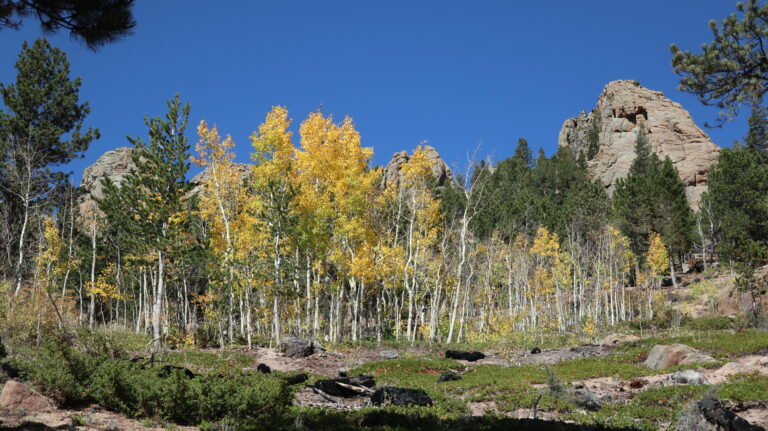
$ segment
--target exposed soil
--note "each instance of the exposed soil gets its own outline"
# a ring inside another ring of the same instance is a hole
[[[52,409],[48,411],[32,412],[21,410],[13,410],[0,408],[0,431],[31,431],[38,430],[42,431],[55,430],[109,431],[164,431],[168,428],[153,423],[150,427],[146,427],[139,421],[126,418],[118,414],[107,411],[94,406],[80,410],[70,410]],[[195,427],[188,427],[178,426],[174,429],[181,431],[188,431],[199,430]]]

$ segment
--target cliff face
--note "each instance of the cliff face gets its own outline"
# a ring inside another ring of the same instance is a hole
[[[401,151],[394,154],[392,158],[384,169],[383,176],[383,187],[396,186],[400,183],[401,171],[402,166],[410,160],[411,155],[406,151]],[[446,181],[450,181],[454,178],[452,172],[447,164],[443,160],[435,148],[424,144],[423,149],[431,163],[432,176],[436,179],[438,185],[443,185]]]
[[[587,164],[590,175],[600,180],[610,193],[614,190],[616,179],[626,176],[635,157],[634,148],[638,131],[643,128],[655,152],[662,158],[669,156],[685,185],[688,201],[692,208],[697,209],[703,192],[707,190],[707,174],[710,168],[718,159],[721,149],[696,125],[688,112],[679,104],[665,97],[663,93],[642,87],[635,81],[620,80],[608,83],[599,97],[596,108],[589,114],[582,111],[580,115],[566,120],[559,134],[559,145],[570,148],[577,155],[581,152],[588,153],[588,136],[593,127],[597,130],[599,138],[597,152]]]
[[[86,168],[83,172],[82,180],[80,185],[86,193],[81,199],[79,204],[80,214],[84,216],[93,216],[98,215],[98,210],[97,205],[92,197],[98,198],[102,196],[102,189],[101,178],[109,178],[118,185],[123,179],[135,166],[131,158],[133,148],[129,147],[121,147],[108,151],[102,155],[91,165]]]

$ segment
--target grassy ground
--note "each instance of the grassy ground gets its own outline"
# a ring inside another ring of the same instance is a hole
[[[696,366],[675,367],[662,370],[650,370],[642,365],[650,349],[657,344],[682,343],[701,350],[713,356],[718,362],[701,366],[716,367],[734,358],[749,354],[764,354],[768,349],[768,333],[756,331],[710,330],[691,330],[684,334],[659,331],[654,336],[620,346],[609,356],[584,358],[546,366],[531,365],[505,367],[494,365],[470,365],[467,369],[459,362],[441,357],[446,346],[432,345],[413,346],[394,343],[376,349],[392,348],[404,352],[399,359],[371,362],[351,370],[349,374],[372,373],[378,384],[424,389],[435,403],[432,407],[365,409],[354,412],[331,411],[314,408],[290,408],[282,419],[281,427],[297,429],[518,429],[548,429],[537,423],[513,418],[518,410],[530,411],[555,412],[559,418],[575,422],[575,426],[563,425],[551,429],[577,430],[576,425],[606,429],[657,430],[661,424],[674,424],[681,409],[689,403],[702,398],[709,391],[716,391],[718,397],[736,402],[745,401],[768,400],[768,377],[736,375],[723,384],[712,386],[673,386],[649,389],[626,401],[605,404],[598,412],[589,412],[577,406],[571,398],[550,390],[546,384],[553,376],[567,387],[577,382],[600,377],[614,377],[624,381]],[[198,374],[225,376],[256,365],[251,356],[234,350],[204,351],[191,349],[167,352],[156,359],[165,363],[187,368]],[[129,334],[119,334],[112,337],[128,352],[139,353],[145,351],[147,339]],[[497,413],[480,418],[469,418],[472,402],[492,405]],[[438,376],[446,370],[462,370],[462,380],[438,383]],[[333,349],[374,348],[373,344],[328,346]],[[514,348],[510,346],[496,346],[496,352]],[[461,346],[468,349],[485,347],[477,344]],[[542,346],[559,345],[558,340]],[[320,376],[310,376],[310,384]]]

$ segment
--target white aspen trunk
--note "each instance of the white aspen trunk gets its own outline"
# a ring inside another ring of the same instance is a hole
[[[92,284],[91,286],[92,290],[95,286],[96,277],[95,273],[96,259],[96,227],[94,221],[91,231],[91,242],[92,248],[91,271],[90,275]],[[94,317],[95,311],[96,295],[92,293],[90,296],[89,313],[89,329],[93,329]]]
[[[29,202],[30,198],[29,193],[31,180],[28,180],[27,185],[27,192],[24,197],[24,215],[18,244],[19,252],[16,268],[16,273],[17,281],[15,290],[15,294],[18,294],[21,288],[23,277],[22,271],[24,260],[24,248],[29,216]]]
[[[156,290],[155,294],[152,320],[153,328],[154,349],[156,353],[162,348],[162,321],[163,299],[165,295],[164,276],[165,267],[164,262],[164,254],[162,250],[157,250],[158,256]]]
[[[245,321],[246,319],[246,338],[248,350],[252,350],[252,308],[250,298],[250,282],[246,280],[245,300],[246,314]]]
[[[449,324],[449,331],[447,341],[450,344],[453,340],[454,329],[459,302],[462,280],[462,273],[464,264],[466,257],[466,237],[468,221],[467,219],[468,207],[465,207],[462,220],[462,225],[460,235],[460,258],[457,270],[457,279],[455,291],[453,297],[452,305]]]
[[[279,307],[277,295],[273,295],[273,336],[277,345],[279,346],[281,339],[280,316],[279,311]]]
[[[668,254],[669,260],[670,273],[673,285],[673,288],[676,289],[678,288],[678,283],[677,285],[675,270],[674,261],[672,253]]]

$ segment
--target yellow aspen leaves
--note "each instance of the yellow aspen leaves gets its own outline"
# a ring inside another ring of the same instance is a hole
[[[669,257],[667,249],[664,245],[660,235],[657,232],[649,231],[649,247],[645,255],[647,260],[648,266],[652,276],[657,277],[665,275],[669,269]]]

